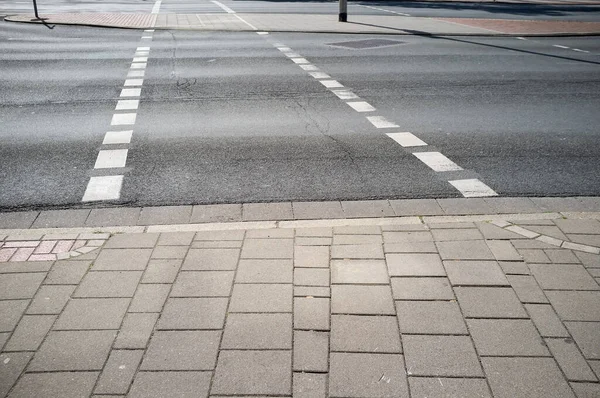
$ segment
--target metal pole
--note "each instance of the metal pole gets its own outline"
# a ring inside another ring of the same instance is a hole
[[[347,0],[339,0],[339,22],[347,22]]]
[[[41,20],[41,19],[38,14],[37,1],[35,0],[33,0],[34,12],[36,19],[37,20]]]

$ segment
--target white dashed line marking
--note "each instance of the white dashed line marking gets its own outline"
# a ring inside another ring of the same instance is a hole
[[[372,9],[382,11],[399,15],[404,16],[410,16],[410,14],[399,12],[394,11],[380,8],[376,7],[359,4],[359,6],[361,6]]]
[[[127,79],[126,81],[125,79],[124,85],[125,87],[136,86],[142,86],[143,84],[143,79]]]
[[[133,62],[147,62],[148,58],[149,57],[143,56],[145,57],[134,57],[132,61]]]
[[[302,57],[298,54],[293,52],[285,52],[284,55],[290,58],[297,58]]]
[[[156,1],[152,9],[151,14],[158,14],[161,6],[162,0],[157,0],[159,1]],[[152,30],[143,30],[146,32],[154,32],[153,28]]]
[[[358,112],[371,112],[376,110],[375,108],[368,103],[364,101],[357,101],[355,102],[347,102],[348,105]]]
[[[137,110],[139,105],[139,100],[119,100],[116,106],[115,110]]]
[[[351,91],[346,89],[342,90],[331,90],[337,97],[343,100],[355,99],[359,97]]]
[[[292,51],[291,48],[282,46],[283,47],[277,47],[279,51],[284,52],[290,52]]]
[[[120,198],[120,193],[124,176],[122,175],[115,176],[103,176],[91,177],[83,197],[82,202],[93,201],[112,200],[116,200]]]
[[[417,152],[412,154],[415,156],[433,170],[437,172],[454,171],[463,170],[462,168],[453,162],[448,158],[439,152]]]
[[[522,37],[516,37],[516,39],[521,40],[528,40],[526,38]]]
[[[310,62],[304,58],[291,58],[292,61],[296,64],[307,64]]]
[[[96,162],[94,167],[95,169],[112,168],[120,168],[125,167],[128,151],[127,149],[116,149],[114,150],[103,150],[99,151]]]
[[[137,47],[137,51],[149,51],[150,49],[150,47]]]
[[[563,49],[569,49],[569,47],[560,45],[552,45],[555,47]]]
[[[270,33],[266,32],[257,32],[258,35],[267,35]]]
[[[134,57],[138,57],[142,57],[147,56],[149,55],[149,51],[136,51],[134,55]],[[134,62],[136,62],[135,59],[136,58],[134,58]]]
[[[399,133],[388,133],[387,135],[392,139],[403,147],[426,146],[428,145],[416,136],[409,132],[401,132]]]
[[[478,179],[466,179],[462,180],[453,180],[448,182],[461,192],[464,197],[480,197],[499,196],[496,192]]]
[[[320,80],[319,82],[325,86],[327,88],[340,88],[344,87],[342,84],[335,80]]]
[[[129,71],[127,75],[127,77],[144,77],[145,73],[145,71],[143,70],[136,70],[132,71]]]
[[[313,78],[318,79],[325,79],[323,78],[329,79],[330,77],[329,75],[323,72],[309,72],[309,73]]]
[[[110,131],[106,133],[103,142],[104,145],[119,144],[126,144],[130,143],[132,138],[133,130],[127,130],[123,131]]]
[[[396,124],[387,120],[385,117],[381,116],[368,116],[367,119],[370,122],[377,128],[397,128],[400,127]]]
[[[139,88],[132,88],[134,89],[128,88],[124,88],[126,89],[122,89],[120,96],[121,97],[139,97],[141,94],[141,89]]]
[[[303,70],[308,71],[316,71],[319,69],[314,65],[310,64],[306,65],[301,65],[303,64],[299,65]]]
[[[131,68],[132,69],[145,69],[147,65],[146,63],[132,63]]]
[[[585,53],[589,53],[589,51],[585,50],[578,49],[574,48],[573,51]]]
[[[135,124],[136,117],[136,113],[125,113],[121,114],[114,114],[112,118],[111,124],[112,126],[119,125],[131,125]]]
[[[223,4],[218,1],[214,0],[211,1],[211,2],[218,6],[226,12],[230,14],[235,14],[236,12],[230,8]]]

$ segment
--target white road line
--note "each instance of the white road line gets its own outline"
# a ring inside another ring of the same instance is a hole
[[[288,47],[282,46],[277,47],[278,46],[276,46],[278,50],[282,52],[288,52],[292,51],[292,49]]]
[[[144,32],[151,32],[152,33],[156,31],[153,29],[145,29]]]
[[[249,26],[249,27],[255,31],[259,29],[257,28],[256,27],[245,20],[238,15],[236,14],[233,15],[242,22]]]
[[[152,9],[151,14],[158,14],[161,6],[162,0],[157,0],[159,1],[156,1]],[[152,32],[155,30],[145,30],[145,32],[152,31]]]
[[[454,180],[448,182],[452,185],[462,193],[464,197],[477,197],[498,196],[498,194],[484,183],[477,179],[466,179],[464,180]]]
[[[137,110],[139,105],[139,100],[119,100],[117,103],[115,110]]]
[[[257,32],[258,35],[267,35],[270,33],[266,32]]]
[[[304,65],[301,64],[299,65],[303,70],[308,71],[318,71],[319,69],[314,65],[310,64]]]
[[[521,40],[528,40],[526,38],[522,37],[516,37],[516,39]]]
[[[376,7],[359,4],[359,6],[362,6],[368,8],[377,10],[391,13],[403,16],[410,16],[410,14],[393,11]]]
[[[335,80],[320,80],[319,82],[325,86],[327,88],[340,88],[344,87],[342,84]]]
[[[309,73],[313,78],[317,79],[321,79],[325,78],[329,79],[330,77],[329,75],[323,72],[309,72]]]
[[[112,126],[119,125],[131,125],[135,124],[136,117],[136,113],[125,113],[121,114],[114,114],[112,118],[111,124]]]
[[[375,108],[368,103],[364,101],[357,101],[355,102],[347,102],[348,105],[358,112],[371,112],[376,110]]]
[[[143,70],[134,70],[128,72],[127,77],[144,77],[145,73],[145,71]]]
[[[292,61],[297,64],[307,64],[310,62],[304,58],[291,58]]]
[[[236,12],[230,8],[223,4],[218,1],[214,0],[211,0],[211,2],[223,9],[226,12],[230,14],[235,14]]]
[[[454,171],[463,170],[462,168],[453,162],[445,156],[439,152],[417,152],[412,154],[415,156],[433,170],[437,172]]]
[[[142,36],[141,39],[148,40],[152,40],[153,37],[148,35],[146,36]]]
[[[136,86],[142,86],[144,80],[142,79],[127,79],[126,81],[125,79],[124,85],[125,87]]]
[[[122,89],[120,96],[121,97],[139,97],[141,94],[141,88],[132,88],[134,89],[128,88],[124,88],[126,89]]]
[[[574,48],[573,51],[575,51],[585,53],[589,53],[589,51],[585,50],[578,49]]]
[[[146,56],[146,58],[149,54],[149,51],[136,51],[134,55],[134,57],[142,56]],[[138,61],[133,61],[136,62]]]
[[[342,89],[344,90],[331,90],[337,97],[343,100],[355,99],[359,97],[351,91],[347,89]]]
[[[105,135],[103,142],[104,145],[117,144],[126,144],[130,143],[132,138],[133,130],[127,130],[123,131],[108,131]]]
[[[555,47],[563,49],[569,49],[569,47],[560,45],[552,45]]]
[[[82,199],[83,202],[91,201],[112,200],[116,200],[120,198],[120,193],[124,175],[118,175],[116,176],[103,176],[91,177],[88,183],[86,190]]]
[[[143,56],[145,57],[134,57],[132,61],[133,62],[147,62],[148,58],[149,57]]]
[[[409,132],[400,132],[398,133],[388,133],[387,136],[388,136],[403,147],[425,146],[428,144]]]
[[[290,58],[297,58],[302,57],[298,54],[293,52],[286,53],[288,52],[284,53],[284,55]]]
[[[133,69],[145,69],[147,67],[147,63],[132,63],[130,68]]]
[[[373,124],[376,128],[397,128],[400,127],[396,124],[387,120],[385,117],[381,116],[366,116],[367,120]]]
[[[137,47],[137,50],[135,51],[149,51],[150,49],[150,47]]]
[[[116,149],[114,150],[100,150],[98,154],[94,169],[113,168],[118,168],[125,167],[128,151],[127,149]]]

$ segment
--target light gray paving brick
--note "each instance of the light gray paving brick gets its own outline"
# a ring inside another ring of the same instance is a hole
[[[492,252],[496,260],[517,261],[523,260],[519,254],[509,241],[505,240],[487,240],[486,243]]]
[[[375,225],[371,226],[363,225],[365,226],[342,226],[334,227],[333,230],[336,235],[381,235],[381,228]],[[382,243],[381,236],[377,242]]]
[[[73,398],[86,397],[90,395],[98,376],[98,372],[55,372],[53,373],[31,373],[23,375],[13,390],[10,396],[11,398],[42,397],[50,397]]]
[[[568,380],[573,381],[590,381],[595,382],[597,379],[588,364],[571,338],[548,338],[544,340],[550,351],[558,363]]]
[[[259,258],[261,259],[266,258],[293,259],[293,239],[246,239],[242,247],[241,258]]]
[[[401,333],[418,334],[468,334],[468,332],[459,308],[456,302],[452,301],[397,301],[396,305]]]
[[[105,243],[105,248],[119,249],[124,248],[152,248],[156,245],[159,235],[158,233],[127,233],[123,234],[116,234],[110,237],[110,239]]]
[[[570,383],[571,386],[576,394],[577,398],[597,398],[600,394],[600,384],[596,383]]]
[[[575,397],[566,381],[552,358],[495,358],[487,357],[481,359],[484,368],[494,396],[498,398],[531,397],[564,398]]]
[[[139,370],[210,370],[214,369],[216,363],[220,339],[221,335],[221,331],[156,331],[153,335]]]
[[[161,312],[163,306],[171,288],[171,285],[157,284],[141,284],[138,288],[132,300],[128,312]]]
[[[333,239],[333,245],[353,245],[376,244],[382,244],[383,242],[381,235],[377,234],[334,234]]]
[[[100,298],[111,297],[133,297],[140,279],[142,275],[142,271],[105,271],[101,272],[88,272],[75,292],[72,296],[77,298],[88,297]]]
[[[41,284],[45,277],[45,273],[21,273],[17,274],[0,274],[0,300],[28,299],[33,297]]]
[[[5,397],[8,393],[19,377],[33,355],[33,353],[19,352],[14,353],[4,353],[0,354],[0,396]]]
[[[188,251],[188,246],[157,246],[153,251],[151,257],[153,259],[184,259]]]
[[[384,257],[383,249],[381,244],[357,244],[355,245],[333,245],[331,248],[331,255],[332,259],[383,259]]]
[[[21,211],[17,212],[10,212],[0,213],[0,229],[26,229],[30,228],[33,223],[38,216],[39,212],[35,211],[30,211],[24,212]]]
[[[396,314],[392,297],[390,286],[384,286],[344,285],[332,285],[331,313],[336,314],[394,315]]]
[[[292,349],[292,314],[254,314],[234,313],[228,315],[223,338],[221,349]]]
[[[391,217],[395,216],[395,213],[387,200],[369,200],[367,201],[342,201],[341,204],[345,217],[350,218],[364,218],[369,217],[373,218],[380,217]]]
[[[565,322],[565,325],[573,337],[578,346],[582,352],[585,358],[600,360],[600,323],[596,322]]]
[[[291,395],[292,389],[292,374],[291,370],[292,364],[291,351],[222,351],[220,354],[212,385],[211,394],[223,395],[229,394],[234,395],[257,395],[261,394],[268,395]]]
[[[194,240],[199,241],[240,241],[244,239],[245,234],[245,230],[224,230],[222,231],[200,231],[195,234]]]
[[[114,344],[114,349],[144,349],[146,347],[159,315],[158,313],[127,313]]]
[[[482,377],[483,375],[480,364],[471,340],[468,336],[405,335],[402,339],[403,343],[407,370],[409,375],[422,376],[451,376],[474,377]]]
[[[510,284],[519,298],[524,303],[549,303],[543,292],[538,285],[536,281],[532,276],[520,275],[507,275]]]
[[[116,332],[117,331],[51,331],[36,354],[27,370],[30,371],[82,371],[101,370],[109,354]]]
[[[384,252],[387,253],[437,253],[437,248],[433,242],[398,242],[394,243],[384,243]]]
[[[576,264],[580,263],[579,259],[573,254],[573,251],[565,249],[547,249],[544,250],[546,254],[550,259],[553,263],[566,264]]]
[[[581,262],[586,268],[600,268],[600,256],[589,253],[575,251],[575,254]]]
[[[433,236],[430,231],[422,231],[384,231],[382,235],[383,235],[384,243],[415,242],[429,242],[433,241]]]
[[[578,264],[554,264],[550,265],[540,264],[531,264],[529,267],[533,275],[542,289],[577,290],[600,290],[600,287],[583,266]]]
[[[166,302],[164,310],[157,327],[159,329],[219,329],[223,328],[228,299],[224,298],[171,298]]]
[[[240,253],[240,249],[190,249],[182,266],[182,270],[235,270],[236,269]]]
[[[268,221],[275,220],[290,220],[294,219],[294,215],[292,211],[292,204],[288,202],[283,203],[245,203],[242,207],[242,217],[244,221],[259,221],[264,220]]]
[[[143,207],[139,216],[137,225],[146,225],[169,224],[187,224],[190,220],[192,210],[192,206],[162,206],[158,207]]]
[[[33,223],[32,228],[59,228],[80,227],[84,226],[86,220],[90,212],[90,209],[70,209],[68,210],[53,210],[41,211]]]
[[[294,297],[294,329],[315,330],[330,330],[330,300],[325,298]]]
[[[121,207],[123,208],[108,208],[92,209],[88,217],[85,222],[85,227],[119,226],[126,226],[137,225],[137,221],[142,208],[137,207],[133,208]]]
[[[199,205],[193,206],[190,223],[200,223],[223,222],[227,222],[242,221],[242,204],[219,204],[217,205]]]
[[[101,271],[112,270],[116,271],[119,270],[129,271],[127,270],[145,270],[151,255],[152,249],[103,249],[98,256],[93,265],[92,269],[96,271],[103,270]]]
[[[548,291],[545,293],[559,316],[564,321],[600,321],[600,292],[596,291]]]
[[[333,232],[331,227],[307,227],[305,228],[299,228],[295,229],[295,237],[333,237]]]
[[[396,215],[401,216],[415,216],[438,215],[446,214],[444,212],[435,199],[403,199],[401,200],[391,200],[389,201]]]
[[[514,319],[468,319],[467,321],[471,335],[477,348],[479,355],[486,356],[548,356],[550,355],[543,341],[539,335],[533,324],[530,320]]]
[[[45,285],[54,284],[64,285],[71,284],[78,285],[79,284],[84,275],[92,265],[92,261],[58,261],[54,263],[44,283]]]
[[[327,372],[329,364],[329,332],[305,331],[300,330],[294,332],[293,363],[293,370],[304,372]]]
[[[584,234],[600,234],[600,221],[592,219],[557,219],[553,221],[562,231],[563,233]]]
[[[292,304],[293,290],[291,284],[235,284],[233,290],[229,310],[229,312],[292,312]]]
[[[294,297],[331,297],[330,287],[303,286],[294,286]]]
[[[455,241],[435,242],[441,257],[444,260],[493,260],[495,258],[483,240],[473,240],[469,241]]]
[[[39,289],[27,311],[28,314],[59,314],[62,310],[68,301],[76,286],[68,285],[46,285],[48,286],[43,286]]]
[[[530,273],[529,269],[527,266],[527,264],[521,261],[498,261],[499,264],[505,274],[510,275],[529,275]]]
[[[458,241],[479,240],[483,239],[483,235],[476,229],[434,229],[431,231],[435,241]]]
[[[0,332],[12,332],[16,326],[28,305],[30,300],[11,300],[9,301],[0,301]]]
[[[515,233],[501,228],[497,226],[487,222],[479,222],[475,224],[483,235],[485,239],[492,240],[497,240],[520,239],[527,239],[521,235]]]
[[[332,283],[337,284],[389,284],[389,279],[385,261],[381,260],[333,260],[331,263],[331,275]]]
[[[102,299],[90,298],[84,299],[74,299],[70,300],[54,325],[54,330],[78,330],[91,329],[95,330],[104,329],[119,329],[122,320],[129,304],[130,299],[124,298],[106,298]]]
[[[482,198],[450,198],[446,199],[438,199],[437,202],[446,214],[453,215],[485,214],[494,214],[495,212],[493,207]]]
[[[293,202],[292,205],[295,219],[327,219],[344,218],[345,216],[340,202],[336,201],[329,201],[327,202]]]
[[[415,254],[411,253],[394,253],[392,254],[387,254],[386,258],[389,274],[391,277],[398,276],[447,276],[438,254],[427,254],[419,253]]]
[[[326,268],[329,267],[330,251],[329,247],[325,246],[296,246],[294,249],[294,267],[322,267]]]
[[[112,350],[104,369],[101,374],[94,392],[97,394],[126,394],[134,377],[135,373],[144,353],[144,350]]]
[[[550,263],[550,260],[543,250],[539,249],[518,249],[519,253],[525,262],[529,263]]]
[[[137,374],[132,385],[128,398],[169,397],[188,398],[203,397],[208,396],[212,372],[191,371],[179,372],[172,371],[162,372],[142,372]]]
[[[409,396],[402,355],[398,354],[347,353],[332,353],[330,361],[329,386],[329,397],[388,397],[405,398]]]
[[[343,315],[332,315],[331,336],[331,351],[352,352],[395,353],[402,353],[397,318],[389,316],[365,316]]]
[[[245,234],[246,239],[256,239],[279,238],[294,238],[294,229],[286,228],[272,228],[270,229],[258,229],[250,230],[246,231],[246,236]]]
[[[458,287],[454,289],[463,313],[465,317],[484,318],[528,318],[528,314],[524,310],[523,306],[514,292],[512,288],[478,287]]]
[[[394,300],[450,300],[454,299],[454,295],[450,286],[448,279],[443,277],[404,277],[400,278],[392,278],[391,281]]]
[[[551,305],[543,304],[526,304],[525,307],[529,314],[532,320],[536,326],[542,337],[568,337],[569,335],[566,329],[554,311]]]
[[[443,263],[450,281],[453,286],[505,286],[509,285],[507,278],[496,261],[444,261]]]
[[[296,237],[295,240],[295,245],[298,246],[331,246],[332,244],[333,239],[329,237]]]
[[[142,278],[141,283],[173,283],[175,280],[181,266],[183,260],[150,260],[147,268]]]
[[[294,373],[293,378],[293,397],[298,398],[327,398],[327,375],[319,373]]]
[[[194,238],[195,234],[194,232],[165,232],[161,233],[157,244],[160,246],[190,246]]]
[[[7,344],[6,344],[3,351],[33,351],[37,350],[56,319],[56,316],[52,315],[39,315],[27,316],[27,315],[22,318]]]
[[[294,268],[294,285],[307,286],[315,286],[330,287],[330,273],[329,269],[323,268]]]
[[[181,271],[172,287],[171,297],[228,297],[231,292],[231,287],[233,283],[234,272],[230,271]]]
[[[443,398],[459,397],[464,398],[492,398],[490,391],[485,379],[463,378],[412,377],[409,377],[409,382],[412,398],[432,398],[436,397]]]
[[[293,260],[289,259],[242,259],[239,263],[238,270],[236,276],[236,283],[292,283],[293,279]]]

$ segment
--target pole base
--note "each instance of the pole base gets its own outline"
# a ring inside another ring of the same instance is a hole
[[[347,22],[347,13],[340,13],[339,16],[339,22]]]

